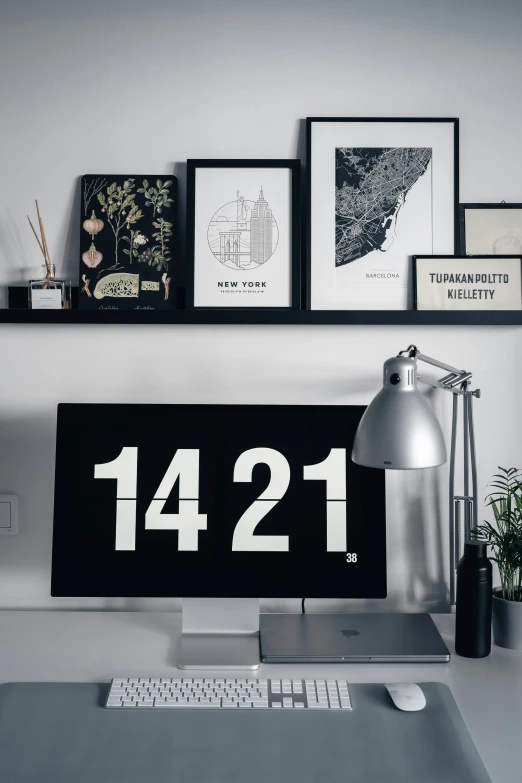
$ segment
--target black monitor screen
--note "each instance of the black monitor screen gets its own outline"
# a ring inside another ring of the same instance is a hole
[[[58,409],[52,584],[53,596],[206,597],[338,597],[371,598],[386,597],[385,471],[360,467],[350,460],[355,431],[365,408],[360,406],[218,405],[131,405],[61,404]]]

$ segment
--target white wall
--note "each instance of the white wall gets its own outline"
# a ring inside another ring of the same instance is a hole
[[[320,0],[265,0],[261,3],[244,0],[112,0],[0,0],[0,284],[21,283],[39,272],[40,260],[25,217],[39,197],[52,253],[62,272],[76,280],[79,212],[79,176],[84,173],[162,171],[179,175],[183,198],[186,157],[296,157],[305,152],[301,118],[308,116],[456,116],[461,118],[461,201],[522,201],[522,112],[518,83],[522,61],[520,41],[522,6],[517,0]],[[0,326],[0,490],[20,497],[20,536],[0,539],[0,607],[150,606],[152,602],[56,600],[49,597],[56,403],[61,402],[200,402],[367,403],[380,384],[382,361],[413,341],[426,353],[473,370],[484,397],[475,407],[481,487],[498,464],[522,466],[520,403],[522,328],[248,327]],[[444,609],[447,585],[446,498],[447,467],[436,471],[388,476],[389,607]],[[448,421],[448,400],[435,395],[436,410]]]

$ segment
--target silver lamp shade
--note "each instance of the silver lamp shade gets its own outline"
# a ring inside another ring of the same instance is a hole
[[[359,465],[377,468],[402,470],[427,468],[444,464],[447,459],[446,447],[441,427],[433,409],[417,388],[416,358],[399,356],[385,361],[383,387],[369,405],[360,422],[353,445],[352,460]]]

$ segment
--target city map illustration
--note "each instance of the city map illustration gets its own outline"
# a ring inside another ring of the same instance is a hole
[[[423,176],[431,176],[432,148],[335,148],[335,266],[339,267],[364,257],[374,251],[385,252],[392,243],[399,213],[415,183]]]

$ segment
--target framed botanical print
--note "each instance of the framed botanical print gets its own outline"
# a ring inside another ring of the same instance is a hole
[[[174,261],[177,231],[177,179],[168,175],[84,175],[81,182],[80,276],[79,309],[98,310],[147,310],[170,309],[175,307]]]
[[[497,310],[522,311],[522,257],[512,255],[472,256],[417,256],[413,258],[415,289],[415,309],[420,310],[452,311],[457,310],[480,311],[493,311]]]
[[[187,177],[187,308],[283,308],[300,309],[300,162],[296,160],[188,160]]]
[[[498,203],[492,204],[482,203],[460,204],[460,251],[465,255],[481,255],[485,254],[500,255],[522,255],[522,203]]]
[[[370,309],[374,310],[411,309],[413,298],[411,256],[415,254],[451,254],[455,252],[458,233],[458,119],[384,118],[307,118],[308,215],[307,307],[311,309]]]

